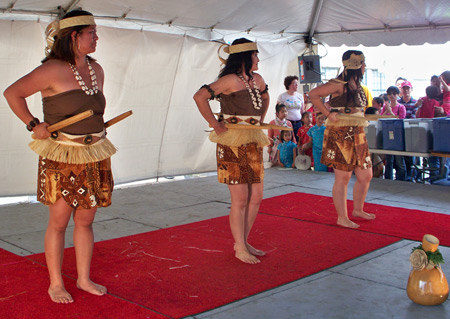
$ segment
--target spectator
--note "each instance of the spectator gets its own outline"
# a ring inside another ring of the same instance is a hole
[[[295,168],[296,151],[297,145],[292,142],[292,135],[293,135],[291,131],[283,130],[281,133],[281,143],[277,145],[278,150],[277,155],[278,163],[281,167],[290,168]]]
[[[280,135],[281,131],[277,129],[268,129],[268,136],[270,140],[270,144],[268,147],[269,159],[271,163],[275,166],[278,162],[277,157],[278,146],[281,142]],[[288,113],[286,106],[282,104],[277,104],[275,108],[276,108],[276,118],[268,123],[271,124],[280,126],[284,126],[292,128],[292,124],[285,119]],[[296,143],[295,136],[292,131],[292,139],[294,143]]]
[[[374,97],[372,101],[372,106],[378,110],[378,113],[381,112],[381,108],[382,109],[384,105],[384,101],[383,98],[379,97]]]
[[[328,172],[328,167],[321,163],[322,150],[323,146],[324,134],[326,128],[324,124],[326,117],[320,111],[316,116],[316,124],[312,128],[308,130],[307,134],[310,138],[309,145],[312,146],[314,166],[314,171],[321,171]]]
[[[420,98],[416,103],[416,108],[417,106],[418,110],[416,113],[416,117],[419,118],[433,118],[435,114],[435,110],[441,106],[437,100],[439,93],[438,87],[434,86],[428,86],[426,89],[426,96]]]
[[[441,83],[438,76],[437,75],[433,75],[430,80],[430,85],[433,86],[437,87],[437,88],[439,92],[437,97],[436,100],[441,103],[443,99],[443,94],[441,86]]]
[[[415,115],[417,109],[415,105],[417,101],[411,96],[412,86],[410,82],[408,81],[403,81],[401,84],[401,90],[402,94],[400,100],[398,101],[399,103],[404,105],[406,110],[406,117],[404,117],[408,119],[417,117]]]
[[[439,78],[442,84],[443,88],[443,100],[441,106],[443,110],[444,116],[450,116],[450,71],[444,71]]]
[[[404,119],[406,115],[405,107],[397,102],[398,97],[399,93],[399,89],[395,86],[391,86],[387,89],[387,93],[390,103],[385,105],[381,112],[381,115],[388,115],[399,116],[400,119]],[[385,179],[393,179],[393,170],[395,164],[396,174],[396,180],[406,180],[406,168],[405,161],[403,156],[391,155],[386,155]]]
[[[313,168],[313,153],[312,146],[310,142],[310,136],[307,135],[308,130],[313,127],[312,120],[313,120],[312,113],[310,112],[306,112],[302,114],[302,127],[299,129],[297,134],[299,138],[298,145],[299,154],[303,154],[308,155],[311,159],[311,165]]]
[[[297,92],[298,88],[298,76],[287,76],[284,80],[284,85],[287,91],[279,95],[277,102],[283,104],[287,107],[288,113],[287,118],[291,123],[295,134],[301,126],[301,115],[304,111],[304,99],[303,95]],[[295,139],[298,140],[298,138]]]

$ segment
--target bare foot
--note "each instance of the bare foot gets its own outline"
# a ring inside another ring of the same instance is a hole
[[[363,211],[357,212],[358,211],[353,211],[352,214],[355,217],[357,217],[368,220],[372,220],[376,218],[376,216],[375,214],[367,213]]]
[[[342,219],[338,218],[337,223],[340,226],[350,228],[358,228],[361,226],[357,224],[348,219]]]
[[[90,280],[89,280],[86,282],[80,283],[82,282],[77,281],[76,285],[77,287],[78,288],[91,294],[100,296],[105,295],[107,291],[106,287],[95,283]]]
[[[248,243],[246,243],[246,246],[249,253],[256,256],[263,256],[267,254],[263,251],[255,248]]]
[[[50,286],[48,290],[48,293],[52,301],[56,303],[68,304],[73,302],[72,296],[65,290],[64,286],[53,286],[55,287]]]
[[[253,255],[249,253],[249,251],[245,248],[238,248],[235,244],[234,248],[235,252],[235,257],[242,261],[242,262],[250,264],[255,264],[260,263],[260,260]]]

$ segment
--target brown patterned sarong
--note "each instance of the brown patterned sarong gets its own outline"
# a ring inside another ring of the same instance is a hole
[[[74,208],[86,209],[90,209],[94,207],[106,207],[111,205],[111,198],[114,184],[112,175],[110,158],[97,162],[82,164],[70,164],[54,161],[40,157],[39,160],[37,200],[46,205],[52,205],[62,197],[68,205]]]
[[[216,155],[217,161],[218,182],[231,185],[238,184],[246,184],[261,183],[264,177],[263,154],[263,148],[258,146],[257,143],[251,143],[242,145],[238,147],[231,147],[218,143]]]
[[[330,126],[325,129],[324,136],[323,147],[321,159],[321,163],[338,170],[347,171],[352,171],[357,167],[364,169],[372,168],[372,164],[367,141],[363,126]]]

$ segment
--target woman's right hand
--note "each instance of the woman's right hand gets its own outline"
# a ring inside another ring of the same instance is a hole
[[[224,122],[222,120],[221,122],[217,121],[213,126],[213,128],[217,135],[219,135],[225,133],[228,129],[226,127]]]
[[[51,134],[48,130],[47,128],[49,125],[48,123],[44,122],[43,122],[35,126],[33,129],[33,131],[34,137],[37,139],[45,139],[51,136]]]
[[[339,121],[338,116],[337,118],[338,113],[336,112],[330,112],[328,116],[328,118],[331,122],[335,122]]]

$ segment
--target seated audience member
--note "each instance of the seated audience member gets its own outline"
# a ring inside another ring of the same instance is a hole
[[[443,94],[441,86],[441,83],[439,78],[437,75],[433,75],[430,80],[430,84],[431,86],[435,86],[438,90],[438,95],[436,99],[439,103],[442,103],[443,98]]]
[[[282,142],[280,137],[281,131],[277,129],[268,129],[268,136],[270,141],[270,145],[268,146],[269,160],[274,167],[278,164],[277,155],[278,149],[278,145]],[[284,126],[292,128],[292,125],[290,121],[286,120],[286,117],[288,113],[286,106],[282,104],[276,104],[275,108],[276,110],[276,118],[268,123],[270,124],[280,126]],[[293,137],[293,142],[296,143],[295,135]]]

